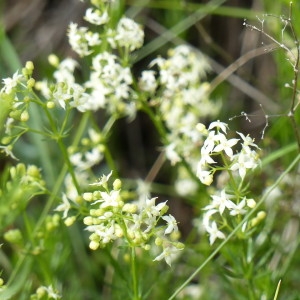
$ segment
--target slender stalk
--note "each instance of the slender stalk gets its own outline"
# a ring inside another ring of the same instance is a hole
[[[137,269],[136,255],[135,248],[134,246],[131,246],[131,270],[132,276],[133,294],[133,300],[141,300],[141,298],[139,294],[139,290],[138,286],[139,286],[138,282]]]

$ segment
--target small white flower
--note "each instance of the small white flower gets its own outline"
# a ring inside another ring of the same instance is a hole
[[[223,135],[219,135],[219,143],[213,150],[213,152],[218,152],[216,153],[223,151],[231,158],[233,157],[233,152],[232,147],[238,143],[239,139],[233,139],[227,140],[225,136],[222,134]]]
[[[210,237],[209,236],[210,244],[211,245],[212,245],[218,237],[220,239],[225,239],[225,237],[224,233],[219,230],[215,221],[213,221],[210,225],[209,227],[206,227],[206,231],[209,233]]]
[[[55,208],[55,211],[63,211],[63,218],[64,220],[67,216],[68,212],[71,207],[70,203],[66,195],[64,193],[62,196],[62,201],[63,201],[60,205]]]
[[[131,19],[126,17],[123,17],[119,22],[117,26],[116,35],[115,40],[119,46],[128,48],[131,52],[132,51],[139,48],[143,45],[144,39],[144,33],[140,26],[135,22]]]
[[[252,151],[248,154],[243,151],[239,152],[241,153],[236,154],[233,158],[238,160],[232,165],[230,169],[234,171],[238,170],[239,174],[242,179],[244,179],[245,175],[246,175],[247,169],[255,169],[257,166],[256,152]]]
[[[6,78],[2,80],[4,85],[4,86],[1,90],[1,92],[8,94],[11,92],[14,87],[16,87],[19,81],[23,76],[17,73],[19,71],[15,72],[12,78]]]
[[[178,230],[177,222],[175,218],[171,215],[169,214],[168,216],[164,216],[161,218],[167,222],[167,227],[164,233],[165,235],[168,234],[169,234],[174,231],[175,232],[179,231]]]
[[[211,196],[213,200],[211,204],[205,207],[205,209],[218,209],[220,214],[222,215],[225,209],[226,208],[230,208],[230,200],[231,196],[226,194],[225,189],[223,189],[218,197],[216,194]]]
[[[242,215],[246,213],[246,210],[244,208],[246,204],[246,198],[242,198],[244,199],[238,204],[236,204],[229,200],[228,206],[230,211],[230,215],[234,216],[238,215]]]
[[[249,135],[249,134],[246,136],[243,134],[239,132],[236,133],[239,134],[243,141],[244,146],[251,146],[259,149],[257,145],[254,143],[254,139],[252,139]]]
[[[161,215],[161,211],[166,205],[166,203],[167,201],[159,203],[160,204],[155,205],[155,200],[156,202],[157,197],[153,197],[155,198],[147,199],[146,199],[144,204],[142,208],[142,210],[149,214],[150,216],[154,216],[156,217]]]
[[[146,70],[148,71],[143,71],[139,80],[139,86],[141,90],[147,92],[154,93],[157,87],[157,82],[155,76],[155,72],[150,70]]]
[[[107,183],[112,174],[112,170],[108,175],[102,175],[102,177],[95,183],[89,185],[93,186],[102,186]]]
[[[85,20],[92,24],[99,25],[105,24],[109,21],[109,17],[107,11],[104,11],[102,14],[100,10],[93,10],[92,8],[88,8],[84,17]]]
[[[120,190],[115,191],[115,190],[112,191],[108,193],[106,192],[100,192],[101,196],[102,199],[96,201],[92,204],[100,203],[99,202],[101,203],[100,208],[113,207],[118,207],[120,204]]]
[[[176,258],[178,254],[182,249],[179,249],[171,245],[168,246],[164,248],[162,253],[156,257],[153,261],[159,261],[163,259],[165,259],[166,263],[170,266],[175,257]]]
[[[218,119],[217,121],[212,122],[208,128],[208,130],[210,130],[214,128],[217,128],[219,131],[219,129],[223,131],[226,134],[228,127],[228,125],[226,123],[222,122],[221,123]]]

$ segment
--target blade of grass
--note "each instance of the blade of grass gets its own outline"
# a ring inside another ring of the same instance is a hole
[[[183,20],[171,28],[169,31],[176,35],[180,34],[190,27],[194,25],[194,24],[202,19],[209,14],[210,14],[218,7],[223,4],[227,0],[211,0],[208,4],[200,8]],[[146,45],[138,52],[136,57],[135,62],[139,61],[155,51],[172,40],[169,38],[174,35],[170,35],[168,31],[167,31]]]
[[[147,6],[149,8],[155,9],[178,10],[183,10],[188,12],[192,12],[200,9],[204,11],[210,9],[208,4],[189,3],[181,1],[176,2],[172,0],[161,1],[161,0],[156,1],[148,1]],[[244,18],[251,19],[256,19],[258,14],[263,14],[258,11],[254,11],[250,9],[228,6],[221,6],[215,8],[212,12],[208,11],[213,15],[218,15],[222,16],[239,18],[244,19]],[[129,0],[128,4],[133,7],[138,7],[145,6],[145,3],[143,1]]]

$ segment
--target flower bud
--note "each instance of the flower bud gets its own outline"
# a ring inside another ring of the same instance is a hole
[[[18,244],[22,243],[23,240],[21,232],[19,229],[12,229],[8,231],[4,234],[4,239],[9,242],[13,244]]]
[[[93,193],[89,192],[87,192],[83,194],[83,198],[84,200],[89,202],[93,200]]]
[[[76,218],[77,217],[74,216],[66,218],[66,220],[64,222],[67,227],[71,226],[76,220]]]
[[[25,65],[25,68],[31,71],[35,70],[34,69],[34,65],[32,61],[27,61]]]
[[[100,243],[95,241],[91,241],[89,244],[89,248],[92,250],[97,250],[99,248],[100,244]]]
[[[114,190],[118,190],[121,189],[122,185],[122,183],[120,179],[116,179],[113,183],[113,188]]]
[[[29,115],[27,111],[26,110],[22,112],[20,116],[20,121],[23,122],[27,122],[29,119]]]
[[[51,65],[55,67],[57,67],[59,64],[59,58],[54,54],[50,54],[48,57],[48,61],[50,64]]]

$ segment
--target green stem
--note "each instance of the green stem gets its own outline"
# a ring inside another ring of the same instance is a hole
[[[131,249],[131,271],[132,275],[133,293],[133,300],[141,300],[141,298],[139,294],[138,288],[138,284],[137,267],[136,258],[135,247],[132,246]]]

